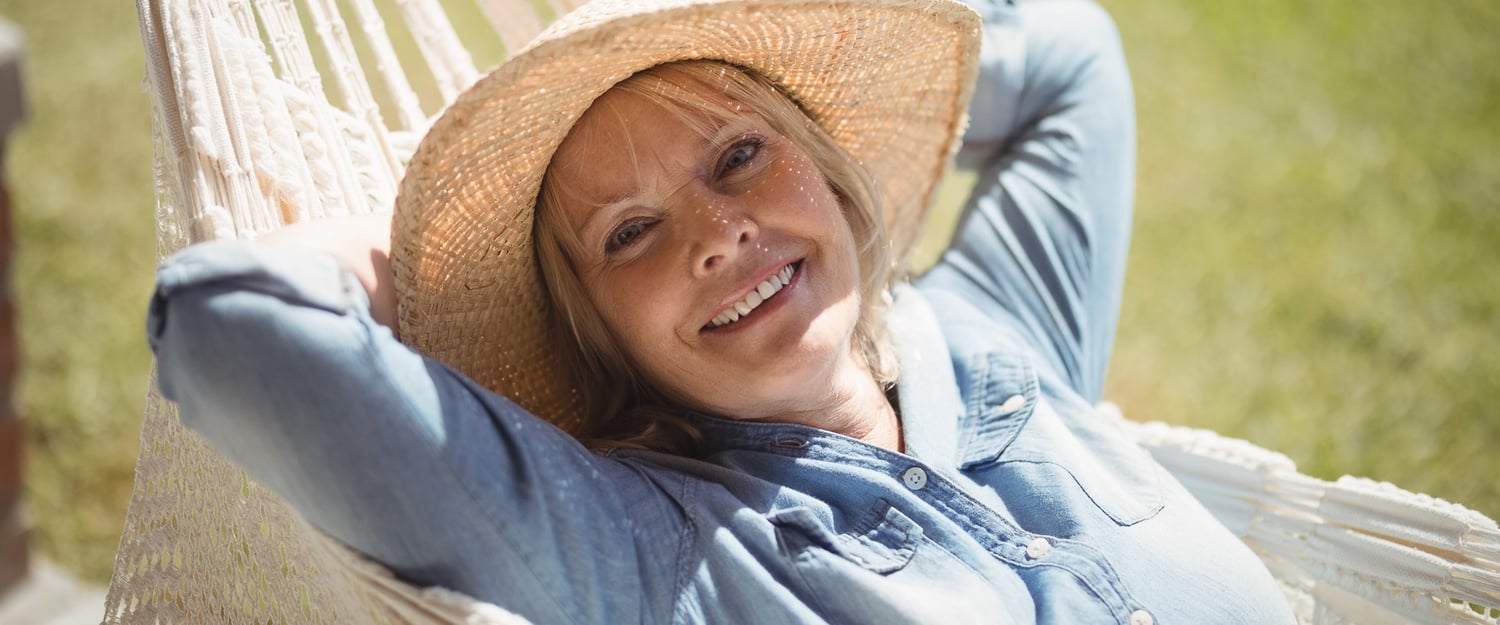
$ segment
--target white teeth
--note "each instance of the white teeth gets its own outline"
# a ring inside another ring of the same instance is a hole
[[[759,306],[786,286],[795,272],[794,265],[787,265],[758,285],[741,300],[714,318],[710,323],[710,327],[718,327],[738,321],[742,317]]]

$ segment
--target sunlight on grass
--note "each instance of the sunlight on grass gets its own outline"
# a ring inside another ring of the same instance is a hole
[[[24,358],[21,400],[28,430],[27,497],[34,524],[33,545],[50,557],[94,580],[108,575],[130,491],[150,360],[142,336],[142,312],[154,262],[148,103],[140,87],[143,55],[131,3],[103,3],[84,12],[67,3],[0,2],[0,14],[18,23],[27,33],[29,119],[9,144],[8,175],[15,198],[17,245],[14,286],[19,305]]]
[[[1500,421],[1490,400],[1500,394],[1500,350],[1496,350],[1500,273],[1500,80],[1492,61],[1500,56],[1500,5],[1490,0],[1456,0],[1439,4],[1274,1],[1208,4],[1186,0],[1106,0],[1120,26],[1136,82],[1140,129],[1137,219],[1118,340],[1107,394],[1132,416],[1212,428],[1287,453],[1311,474],[1329,478],[1345,473],[1372,476],[1500,515],[1500,492],[1488,476],[1500,475]],[[26,371],[22,395],[29,430],[28,495],[39,551],[94,580],[107,577],[128,498],[149,361],[140,330],[154,262],[148,101],[140,87],[143,55],[131,3],[102,3],[82,12],[70,3],[0,0],[0,11],[28,32],[31,119],[11,143],[9,163],[19,241],[14,282],[21,308]],[[482,69],[502,53],[471,4],[460,26]],[[973,173],[943,187],[944,205],[957,206]],[[915,265],[931,263],[940,234],[930,234]],[[932,216],[934,231],[952,229],[952,209]],[[392,44],[411,62],[415,43],[397,36]],[[395,0],[375,3],[388,23],[395,23]],[[418,84],[428,110],[436,108],[435,87]]]
[[[1490,400],[1500,389],[1500,356],[1495,355],[1500,228],[1500,160],[1494,157],[1500,125],[1500,81],[1491,69],[1500,41],[1489,35],[1500,22],[1500,9],[1488,1],[1451,2],[1429,10],[1397,3],[1275,3],[1199,5],[1130,0],[1108,3],[1120,24],[1137,82],[1141,145],[1137,227],[1109,393],[1137,418],[1157,418],[1235,433],[1288,454],[1315,475],[1363,474],[1465,503],[1493,515],[1500,513],[1500,497],[1493,483],[1470,476],[1494,474],[1500,425]]]

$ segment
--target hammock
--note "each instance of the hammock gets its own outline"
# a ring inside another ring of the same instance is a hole
[[[424,110],[411,80],[430,80],[446,102],[479,76],[443,5],[430,0],[284,0],[137,0],[152,99],[159,254],[165,256],[192,242],[221,238],[253,238],[289,223],[330,216],[389,210],[404,164],[436,111]],[[269,491],[248,479],[178,423],[175,406],[159,397],[153,384],[147,402],[136,480],[107,598],[105,623],[275,623],[288,624],[399,623],[521,624],[526,621],[502,609],[442,589],[414,589],[315,530]],[[1287,457],[1209,432],[1128,421],[1106,406],[1123,431],[1136,438],[1261,558],[1280,581],[1303,624],[1496,623],[1500,615],[1500,531],[1493,520],[1461,506],[1356,477],[1329,482],[1301,475]],[[474,0],[505,49],[517,50],[551,18],[572,8],[567,0]],[[401,64],[392,36],[414,39],[421,71]]]

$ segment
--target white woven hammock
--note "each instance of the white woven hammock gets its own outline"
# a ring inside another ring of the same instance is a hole
[[[434,0],[324,0],[137,0],[153,106],[159,254],[166,255],[196,240],[254,237],[294,221],[388,210],[405,161],[436,111],[423,110],[410,78],[430,79],[446,103],[480,75],[450,22],[449,12]],[[147,404],[135,485],[108,595],[106,623],[146,624],[187,623],[524,623],[509,612],[438,589],[420,590],[406,585],[308,526],[272,493],[249,480],[178,423],[175,406],[159,397],[153,385]],[[1494,521],[1464,507],[1367,480],[1347,478],[1331,483],[1301,475],[1287,457],[1204,431],[1125,421],[1118,421],[1260,556],[1283,584],[1303,624],[1496,623],[1500,615],[1500,533]],[[507,50],[518,49],[550,17],[571,9],[567,0],[473,0]],[[391,34],[415,41],[419,59],[399,59]]]

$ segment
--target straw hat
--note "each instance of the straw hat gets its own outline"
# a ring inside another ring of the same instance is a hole
[[[516,55],[460,95],[433,126],[410,161],[395,204],[392,257],[402,339],[412,347],[451,366],[541,417],[575,432],[582,416],[557,351],[556,333],[532,245],[534,205],[546,167],[568,131],[596,98],[634,73],[670,61],[715,59],[757,71],[778,85],[871,175],[882,197],[897,259],[905,256],[939,180],[956,150],[977,68],[980,22],[967,6],[943,0],[596,0],[562,18]]]

